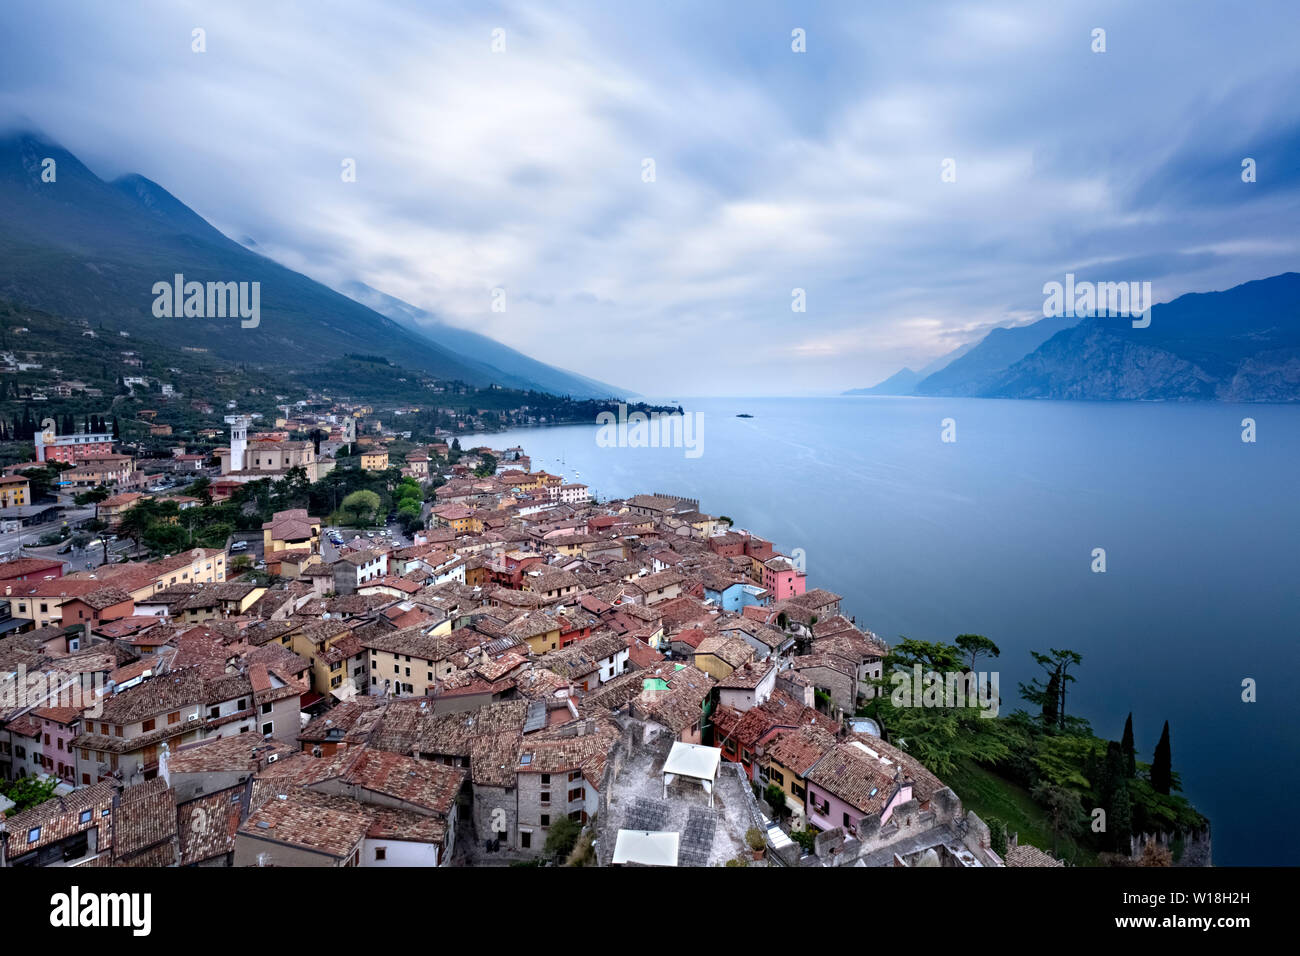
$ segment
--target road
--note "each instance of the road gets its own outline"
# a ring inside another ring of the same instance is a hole
[[[94,507],[68,509],[62,517],[56,521],[12,532],[0,533],[0,554],[13,558],[19,557],[18,549],[23,548],[23,554],[44,557],[53,555],[54,548],[40,548],[35,545],[41,537],[64,527],[74,528],[82,522],[94,517]]]

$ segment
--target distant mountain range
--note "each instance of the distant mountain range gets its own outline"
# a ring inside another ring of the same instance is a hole
[[[348,353],[377,355],[443,379],[589,398],[614,397],[627,391],[534,361],[487,337],[450,327],[406,304],[369,289],[367,302],[335,291],[228,238],[161,186],[136,174],[105,183],[70,152],[34,133],[0,133],[0,298],[72,319],[83,319],[165,345],[205,349],[217,357],[246,364],[299,368],[318,365]],[[237,318],[154,318],[152,286],[179,273],[189,282],[260,282],[261,323],[257,328],[241,328]],[[55,181],[41,179],[49,159],[54,160]],[[369,308],[372,303],[402,317]]]
[[[1300,274],[1291,272],[1216,292],[1187,294],[1152,308],[1150,327],[1134,328],[1128,317],[1046,318],[1027,326],[995,329],[961,355],[926,376],[905,369],[871,389],[856,389],[843,394],[871,394],[1096,400],[1210,400],[1252,402],[1300,402]]]
[[[911,395],[915,387],[929,376],[935,374],[966,354],[978,345],[976,341],[961,346],[933,361],[918,371],[906,368],[873,387],[848,390],[844,395]]]

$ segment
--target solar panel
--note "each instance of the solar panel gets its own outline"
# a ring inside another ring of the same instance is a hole
[[[686,866],[707,866],[711,852],[717,824],[717,813],[702,807],[693,807],[689,809],[686,824],[682,832],[679,847],[679,864]]]
[[[668,805],[661,801],[643,797],[637,797],[628,811],[626,820],[623,828],[632,830],[659,831],[663,829],[668,817]]]

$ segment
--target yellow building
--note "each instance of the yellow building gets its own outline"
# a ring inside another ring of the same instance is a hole
[[[381,634],[372,634],[360,640],[369,654],[369,688],[358,688],[374,695],[391,696],[425,696],[436,682],[452,676],[457,670],[450,659],[458,653],[458,648],[438,635],[427,633],[424,626],[419,625]]]
[[[699,643],[694,656],[694,666],[718,680],[724,680],[737,668],[754,659],[754,649],[748,642],[738,637],[714,634],[705,638]]]
[[[806,724],[796,729],[782,734],[766,748],[766,761],[760,768],[760,775],[767,783],[778,786],[784,795],[788,807],[801,822],[804,818],[806,803],[806,775],[818,761],[836,745],[836,739],[831,733],[819,727]]]
[[[305,509],[292,509],[273,514],[272,521],[263,524],[263,556],[266,561],[280,560],[287,556],[285,552],[300,554],[319,554],[321,523],[320,519],[309,515]]]
[[[15,475],[11,476],[0,477],[0,508],[6,508],[27,505],[30,501],[29,479],[21,476]]]
[[[481,521],[467,508],[459,505],[446,505],[432,511],[433,527],[445,527],[457,533],[481,533],[482,529]]]
[[[366,452],[361,455],[361,465],[363,470],[372,471],[386,470],[389,466],[387,450],[379,452]]]
[[[288,635],[290,649],[309,662],[312,688],[318,693],[327,694],[340,688],[350,675],[348,669],[348,661],[361,653],[361,646],[355,635],[353,626],[341,620],[324,620],[307,624]],[[365,689],[358,684],[357,690],[364,693]]]
[[[504,633],[524,641],[532,653],[538,655],[558,649],[560,636],[560,621],[546,613],[535,611],[518,618],[504,628]]]

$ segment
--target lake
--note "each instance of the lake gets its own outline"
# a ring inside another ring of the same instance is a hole
[[[680,448],[599,448],[596,425],[519,429],[480,437],[493,448],[523,445],[534,465],[586,483],[603,499],[659,490],[698,498],[705,513],[726,515],[787,553],[804,550],[809,585],[843,594],[843,611],[890,642],[902,636],[950,641],[960,633],[982,633],[999,644],[1003,713],[1019,707],[1016,684],[1040,673],[1028,651],[1070,647],[1083,655],[1066,707],[1091,722],[1097,735],[1118,740],[1131,709],[1140,760],[1149,762],[1164,720],[1170,720],[1173,761],[1186,795],[1212,822],[1216,865],[1295,864],[1300,858],[1296,832],[1261,809],[1286,806],[1300,785],[1300,697],[1281,680],[1296,669],[1300,594],[1297,573],[1300,406],[1136,403],[1088,403],[873,397],[815,399],[679,399],[685,409],[703,414],[702,454],[688,458]],[[1242,442],[1242,418],[1256,421],[1256,442]],[[1257,682],[1257,703],[1242,702],[1242,681]],[[1105,548],[1105,573],[1092,571],[1096,548]],[[951,419],[956,441],[941,441],[942,420]]]

